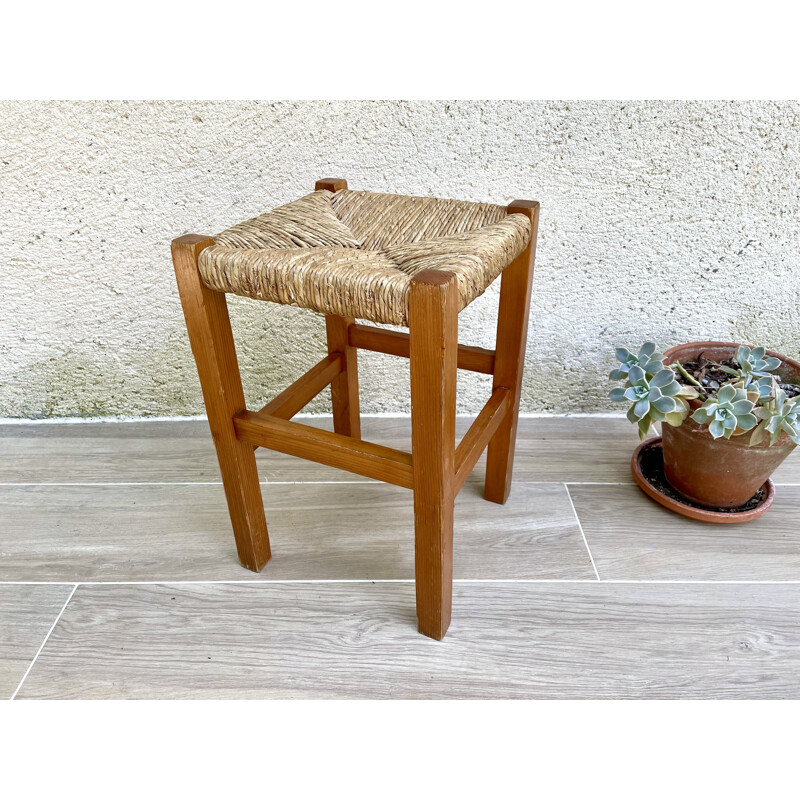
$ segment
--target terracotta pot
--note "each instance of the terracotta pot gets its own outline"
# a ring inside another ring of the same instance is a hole
[[[665,477],[674,489],[692,502],[711,508],[736,508],[749,500],[795,447],[785,432],[774,446],[768,446],[768,439],[755,447],[748,446],[749,434],[713,440],[706,426],[700,426],[689,417],[678,427],[662,424]],[[695,342],[672,348],[665,352],[665,363],[694,361],[702,354],[713,360],[732,359],[739,344],[727,342]],[[768,355],[780,358],[783,364],[776,372],[784,381],[800,383],[800,363],[775,352],[767,351]],[[692,408],[698,408],[702,401],[691,401]]]

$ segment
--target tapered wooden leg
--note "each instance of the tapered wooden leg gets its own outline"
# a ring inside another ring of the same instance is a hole
[[[450,624],[452,599],[453,518],[455,494],[455,477],[454,473],[458,311],[456,278],[452,273],[430,270],[419,273],[411,282],[409,303],[412,439],[412,456],[414,483],[416,600],[419,632],[441,641]]]
[[[349,327],[355,323],[355,319],[329,315],[325,317],[326,324],[328,353],[343,353],[344,370],[332,380],[331,386],[334,432],[361,439],[360,425],[357,350],[349,344]]]
[[[270,558],[270,547],[253,446],[237,440],[233,422],[233,416],[246,409],[224,292],[214,292],[202,284],[196,262],[201,251],[215,242],[209,237],[186,235],[172,242],[173,260],[190,342],[197,366],[210,428],[216,449],[239,557],[242,565],[256,572],[260,571]]]
[[[508,207],[508,213],[525,213],[531,219],[531,240],[529,245],[502,274],[498,318],[493,388],[505,387],[513,393],[511,411],[500,425],[488,445],[485,490],[485,499],[503,504],[508,498],[511,486],[513,463],[527,335],[540,203],[533,201],[516,201]]]

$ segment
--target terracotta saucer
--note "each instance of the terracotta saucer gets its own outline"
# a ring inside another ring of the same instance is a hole
[[[641,467],[642,455],[651,448],[655,450],[652,455],[657,458],[663,472],[662,437],[656,437],[644,441],[634,451],[631,461],[631,470],[635,481],[641,490],[657,503],[674,512],[683,516],[701,521],[726,524],[746,522],[758,518],[769,509],[774,499],[775,489],[772,479],[768,479],[762,487],[765,496],[758,505],[746,510],[714,511],[693,505],[688,501],[677,499],[668,495],[652,484],[644,474]]]

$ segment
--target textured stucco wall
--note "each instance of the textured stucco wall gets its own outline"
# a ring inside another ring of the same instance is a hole
[[[800,104],[748,103],[578,102],[48,103],[1,103],[0,107],[0,416],[188,414],[202,412],[202,402],[180,310],[169,254],[169,240],[185,232],[211,233],[312,190],[315,179],[329,175],[347,177],[351,187],[502,202],[521,197],[543,201],[523,410],[555,412],[605,410],[613,346],[652,338],[664,346],[691,339],[718,338],[756,341],[795,357],[800,355]],[[234,298],[231,305],[249,403],[269,397],[321,357],[324,349],[322,318],[308,312]],[[364,411],[408,411],[408,373],[405,361],[365,353],[361,358]],[[497,295],[495,287],[461,315],[461,341],[492,346]],[[459,410],[476,411],[486,398],[486,379],[459,373]]]

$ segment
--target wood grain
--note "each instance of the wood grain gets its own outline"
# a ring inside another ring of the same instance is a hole
[[[800,580],[800,486],[778,486],[772,508],[763,517],[745,524],[733,525],[715,525],[687,519],[673,514],[647,498],[634,486],[601,486],[581,485],[569,487],[574,503],[601,579],[646,580]]]
[[[343,356],[339,352],[327,356],[319,362],[263,407],[258,413],[264,415],[272,416],[288,421],[300,411],[341,373],[343,368]]]
[[[357,439],[361,437],[357,351],[349,342],[349,329],[356,321],[352,318],[325,315],[326,335],[329,354],[339,354],[342,360],[343,369],[331,382],[331,393],[334,431],[339,434],[353,437]]]
[[[396,584],[80,586],[22,688],[19,698],[560,698],[743,698],[800,699],[800,591],[787,585],[619,585],[587,584],[455,584],[453,625],[441,645],[416,634],[413,585]]]
[[[509,411],[511,399],[510,391],[502,387],[495,390],[489,400],[480,413],[457,447],[455,455],[455,491],[459,491],[469,476],[493,435]]]
[[[173,241],[172,250],[174,267],[190,343],[197,367],[210,429],[215,446],[240,562],[248,569],[258,572],[270,559],[270,545],[259,485],[259,479],[253,448],[237,439],[233,424],[233,416],[246,408],[225,295],[208,289],[201,281],[197,265],[198,253],[215,243],[210,237],[187,235]]]
[[[369,325],[355,324],[350,329],[350,343],[357,348],[406,358],[410,357],[409,333],[400,331],[381,329]],[[459,344],[458,349],[457,365],[459,369],[492,375],[494,368],[494,351],[474,346]]]
[[[298,422],[291,422],[244,410],[234,417],[234,427],[240,441],[331,466],[353,473],[408,488],[413,486],[411,454],[354,438],[308,426]]]
[[[72,590],[70,585],[0,585],[0,699],[10,699]]]
[[[500,504],[505,503],[510,493],[515,451],[517,426],[526,348],[534,265],[538,231],[539,202],[518,200],[508,206],[508,214],[521,213],[529,217],[531,228],[531,238],[527,248],[502,272],[496,339],[493,392],[499,388],[507,388],[512,394],[510,408],[488,445],[485,490],[486,499]]]
[[[170,580],[411,579],[414,575],[414,528],[412,495],[405,489],[374,482],[358,484],[308,484],[263,486],[275,557],[258,576],[236,564],[222,486],[173,485],[0,487],[0,580]],[[520,484],[514,498],[503,508],[484,502],[477,484],[467,484],[456,501],[455,575],[464,578],[594,578],[590,562],[563,485]]]
[[[415,572],[419,632],[438,640],[443,638],[450,624],[453,569],[453,539],[455,487],[455,421],[458,332],[458,287],[455,275],[446,271],[426,270],[415,275],[410,284],[409,308],[413,476],[415,527]]]

